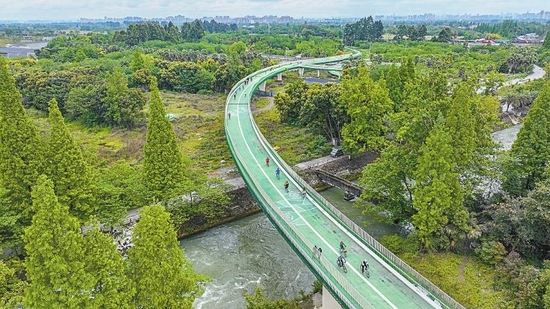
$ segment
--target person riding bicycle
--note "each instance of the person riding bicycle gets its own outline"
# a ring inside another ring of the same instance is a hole
[[[268,168],[269,167],[269,163],[270,161],[269,156],[268,158],[267,156],[265,161]]]
[[[339,247],[340,245],[340,252],[344,253],[347,252],[345,243],[342,241],[341,240]]]
[[[280,170],[278,166],[275,171],[276,177],[278,180],[280,177]]]
[[[366,259],[362,261],[361,266],[361,272],[364,273],[366,271],[368,271],[369,265],[369,264]]]
[[[346,262],[345,258],[341,255],[340,255],[337,260],[337,263],[339,267],[343,267]]]

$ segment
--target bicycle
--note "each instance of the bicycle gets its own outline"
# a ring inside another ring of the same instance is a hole
[[[346,260],[342,260],[342,262],[339,258],[337,261],[337,265],[343,269],[344,273],[347,273],[347,267],[344,265],[347,263],[343,262]]]

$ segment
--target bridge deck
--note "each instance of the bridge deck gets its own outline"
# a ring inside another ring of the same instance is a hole
[[[227,139],[236,163],[248,187],[259,202],[262,208],[294,249],[323,282],[330,285],[336,299],[340,301],[344,307],[355,308],[439,308],[439,303],[427,297],[425,292],[407,280],[359,237],[343,225],[342,222],[321,205],[322,203],[309,188],[306,196],[302,196],[302,180],[294,178],[291,170],[277,155],[257,130],[252,118],[249,106],[250,95],[263,80],[300,64],[296,63],[263,70],[252,74],[248,83],[240,82],[234,87],[227,100],[225,126]],[[339,243],[342,239],[347,246],[347,273],[336,267],[336,261],[339,254]],[[370,278],[366,278],[360,271],[360,261],[367,259],[370,265]],[[314,256],[311,249],[315,245],[322,248],[323,252],[320,259]],[[275,170],[278,165],[282,170],[280,179],[276,179]],[[285,191],[283,184],[286,180],[290,183],[289,192]],[[266,156],[272,159],[268,168],[265,163]]]

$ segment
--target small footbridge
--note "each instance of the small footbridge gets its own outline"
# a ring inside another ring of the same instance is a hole
[[[315,173],[320,180],[324,183],[350,193],[357,197],[361,195],[363,188],[356,184],[346,179],[345,179],[321,169],[316,169]]]

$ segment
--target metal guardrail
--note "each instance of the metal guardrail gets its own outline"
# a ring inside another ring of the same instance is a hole
[[[287,174],[288,178],[300,187],[305,187],[309,195],[317,201],[320,206],[327,210],[345,226],[379,254],[395,269],[419,287],[430,293],[432,297],[440,301],[444,307],[456,309],[466,309],[463,306],[399,258],[342,213],[304,181],[272,148],[257,126],[249,109],[249,115],[252,127],[264,148],[270,154],[271,158],[276,160],[282,168],[283,172]],[[236,161],[240,172],[254,184],[254,190],[258,193],[257,198],[261,198],[270,206],[263,209],[271,215],[275,215],[286,228],[280,228],[287,238],[305,259],[312,263],[311,266],[319,270],[318,274],[325,279],[325,283],[332,284],[331,288],[336,293],[338,298],[351,308],[356,307],[345,296],[337,286],[318,267],[318,263],[335,279],[362,308],[373,308],[371,304],[350,284],[343,277],[336,267],[322,256],[317,263],[312,259],[311,249],[313,245],[308,239],[297,230],[291,229],[292,223],[287,220],[285,216],[273,203],[254,178],[240,164],[241,157],[238,151],[233,145],[231,138],[226,129],[226,133],[232,154],[238,157]],[[259,79],[254,86],[259,85],[263,79]],[[234,88],[240,87],[240,81]],[[334,61],[342,56],[336,56]],[[265,72],[265,69],[258,72]],[[352,56],[357,57],[357,53]]]

